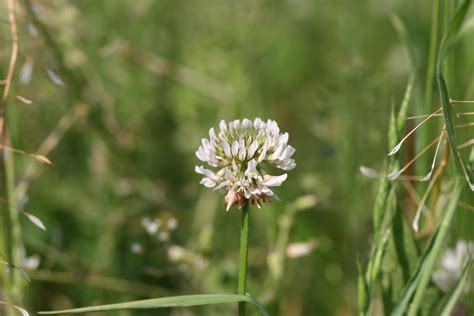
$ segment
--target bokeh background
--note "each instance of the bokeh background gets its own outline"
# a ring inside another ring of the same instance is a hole
[[[391,105],[400,103],[411,67],[407,52],[392,23],[395,14],[407,25],[423,75],[429,42],[431,1],[372,0],[184,1],[160,0],[83,1],[46,0],[33,2],[32,10],[41,24],[33,24],[23,1],[18,12],[21,54],[13,94],[32,101],[11,103],[9,121],[13,146],[29,152],[44,151],[54,166],[45,166],[24,155],[14,155],[19,188],[16,193],[22,207],[41,218],[48,229],[44,232],[25,220],[22,225],[26,259],[24,265],[32,280],[26,286],[26,306],[31,310],[59,309],[178,294],[234,292],[237,281],[240,214],[236,209],[225,213],[223,195],[203,188],[193,167],[200,163],[194,155],[202,137],[222,119],[270,117],[291,135],[289,143],[295,147],[297,166],[277,193],[282,200],[265,209],[251,211],[249,291],[266,306],[271,315],[355,315],[357,300],[357,260],[368,257],[372,235],[372,211],[377,181],[360,174],[360,165],[380,170],[387,152],[386,135]],[[230,305],[198,308],[115,313],[119,315],[226,315],[232,313]],[[5,73],[10,52],[6,7],[1,3],[0,69]]]

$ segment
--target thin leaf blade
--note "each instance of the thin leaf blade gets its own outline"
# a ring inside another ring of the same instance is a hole
[[[135,301],[120,303],[96,306],[54,311],[43,311],[37,313],[44,315],[51,315],[69,313],[78,313],[95,312],[119,310],[130,309],[150,309],[172,307],[187,307],[217,304],[233,303],[240,302],[248,302],[255,306],[259,311],[261,315],[268,316],[268,313],[264,310],[263,306],[259,303],[250,295],[226,294],[201,294],[199,295],[188,295],[168,297]]]

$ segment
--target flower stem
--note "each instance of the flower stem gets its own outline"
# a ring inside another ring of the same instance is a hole
[[[248,250],[249,222],[249,204],[248,201],[242,209],[241,233],[240,238],[240,262],[239,267],[238,290],[238,294],[245,295],[246,293],[246,282],[247,272]],[[238,316],[246,316],[245,302],[239,302],[238,309]]]

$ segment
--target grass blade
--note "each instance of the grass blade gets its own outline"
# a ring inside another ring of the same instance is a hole
[[[96,312],[131,309],[150,309],[172,307],[186,307],[207,305],[214,304],[234,303],[239,302],[248,302],[255,306],[259,311],[261,315],[268,316],[262,305],[249,295],[225,294],[203,294],[199,295],[188,295],[168,297],[135,301],[120,303],[71,309],[56,311],[46,311],[38,312],[39,314],[48,315],[70,313],[77,313]]]
[[[453,153],[455,164],[460,174],[465,173],[462,160],[458,150],[455,138],[454,127],[452,116],[452,107],[449,100],[449,94],[442,70],[445,57],[447,53],[458,33],[471,3],[471,0],[464,0],[461,4],[455,15],[450,23],[448,32],[444,37],[440,46],[438,55],[436,71],[436,76],[444,118],[446,126],[447,137],[451,150]],[[466,173],[467,180],[470,183],[469,175]]]
[[[392,314],[392,316],[401,316],[405,314],[413,294],[415,294],[415,296],[409,310],[409,315],[416,315],[418,309],[431,276],[435,263],[447,234],[461,195],[462,189],[462,183],[459,178],[457,178],[454,190],[447,208],[442,218],[430,240],[409,281],[403,291],[401,297]]]
[[[397,126],[398,134],[400,135],[402,134],[405,127],[405,121],[407,117],[408,109],[409,104],[411,99],[413,87],[415,80],[415,73],[411,74],[407,83],[407,84],[402,102],[400,108],[398,112],[397,121]]]

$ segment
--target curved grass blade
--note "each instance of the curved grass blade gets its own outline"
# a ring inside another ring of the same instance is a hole
[[[470,185],[470,178],[463,164],[462,159],[457,148],[457,144],[455,139],[454,126],[452,116],[452,108],[446,83],[442,71],[444,59],[445,56],[452,45],[459,31],[471,3],[471,0],[464,0],[461,4],[451,22],[447,33],[444,37],[439,48],[436,71],[436,76],[443,113],[446,126],[447,137],[451,150],[453,153],[455,164],[460,174],[465,174],[468,182]],[[473,188],[471,184],[471,191]]]
[[[261,315],[268,316],[268,313],[264,310],[263,306],[259,303],[250,295],[224,294],[201,294],[199,295],[188,295],[168,297],[153,299],[149,299],[122,303],[103,305],[55,311],[46,311],[38,312],[38,314],[48,315],[70,313],[77,313],[96,312],[131,309],[150,309],[172,307],[186,307],[207,305],[214,304],[220,304],[242,302],[248,302],[255,306]]]
[[[469,276],[469,273],[472,266],[472,261],[467,263],[463,271],[461,278],[454,289],[451,293],[447,302],[442,311],[440,315],[443,316],[449,316],[453,313],[451,313],[464,290],[464,287]]]
[[[408,107],[411,99],[413,87],[415,80],[415,75],[413,72],[409,77],[402,102],[400,108],[398,112],[397,121],[397,130],[400,135],[403,131],[405,127],[405,121],[407,117],[408,111]]]

